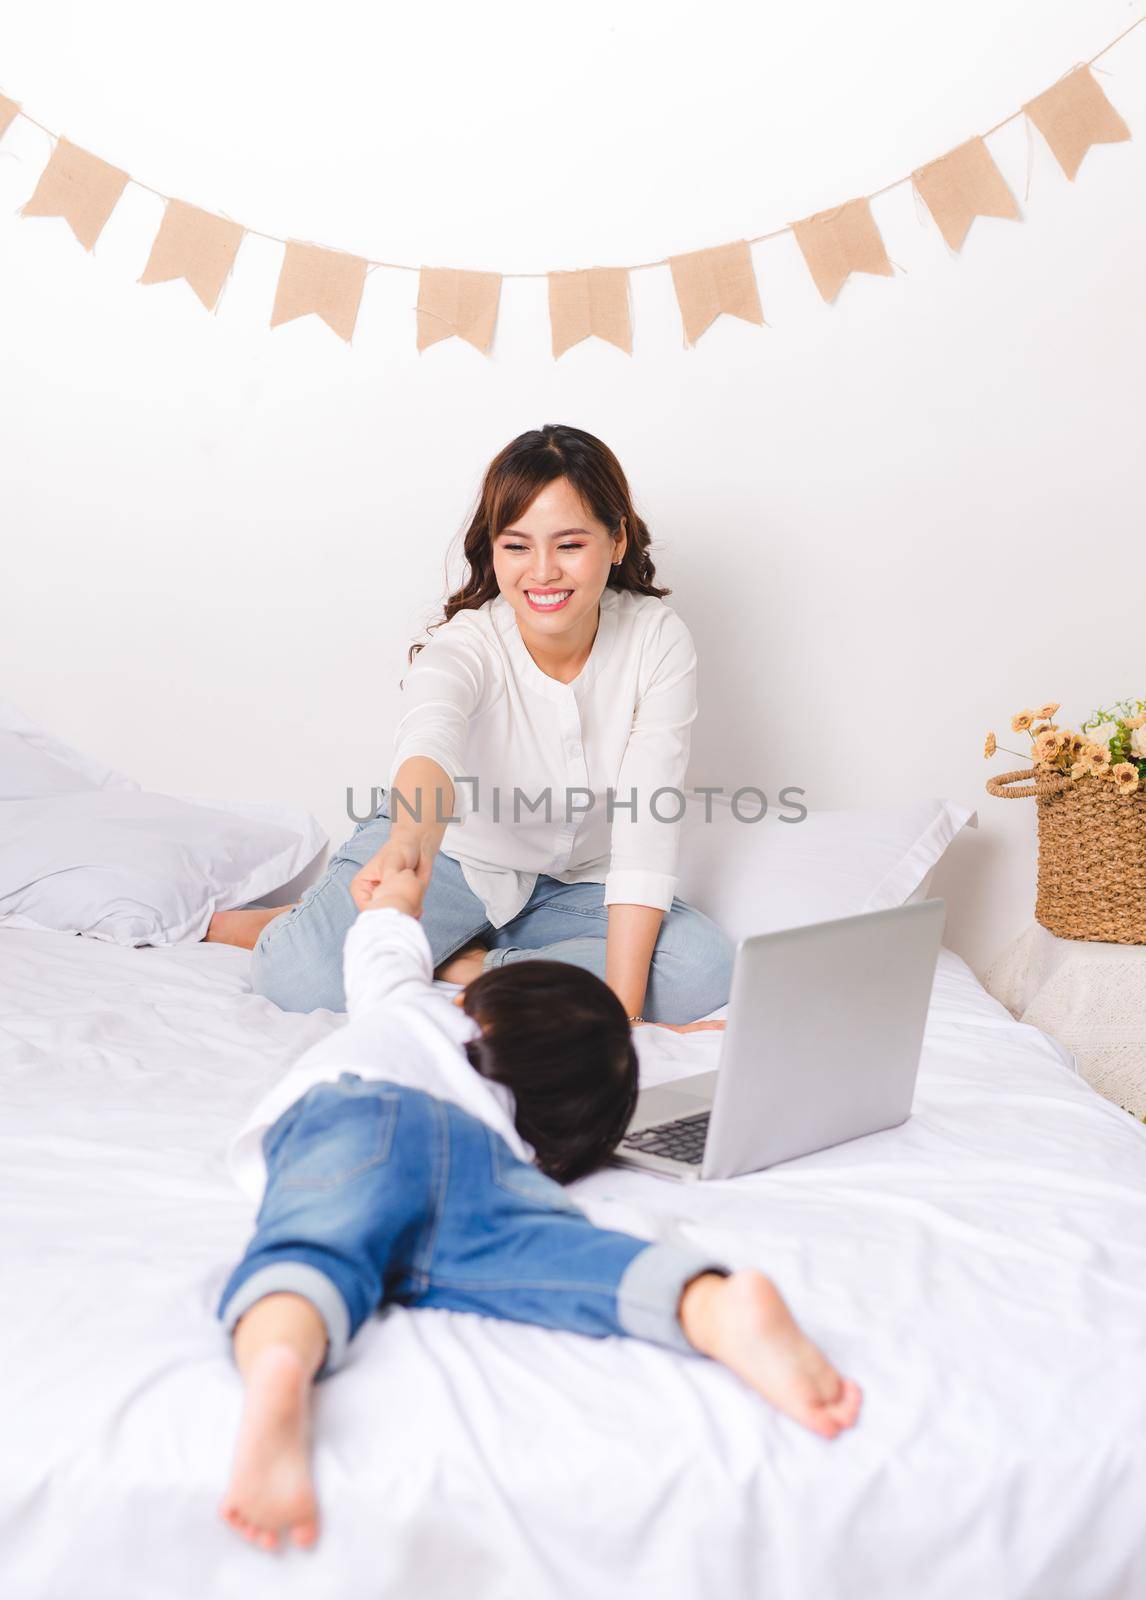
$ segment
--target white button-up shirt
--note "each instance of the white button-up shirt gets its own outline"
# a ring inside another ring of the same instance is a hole
[[[523,909],[541,873],[565,883],[601,882],[604,904],[638,903],[669,911],[674,892],[692,724],[696,716],[696,653],[689,629],[671,606],[657,597],[606,588],[601,597],[598,627],[589,659],[573,682],[563,683],[542,672],[528,651],[510,603],[500,594],[480,607],[457,612],[416,656],[403,681],[403,711],[397,726],[388,789],[392,791],[401,764],[411,756],[432,757],[455,782],[454,810],[442,836],[441,851],[458,862],[494,927],[501,927]],[[407,814],[393,792],[387,798],[391,821]],[[424,798],[423,819],[433,821],[433,798]]]

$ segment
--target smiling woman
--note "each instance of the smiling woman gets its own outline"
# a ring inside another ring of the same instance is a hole
[[[490,464],[464,543],[470,576],[451,597],[428,645],[412,645],[386,800],[332,859],[324,877],[286,913],[228,913],[209,936],[252,946],[254,987],[288,1010],[345,1009],[341,952],[347,930],[390,864],[421,864],[429,875],[421,918],[439,977],[462,984],[495,965],[540,958],[571,962],[598,974],[622,1000],[631,1021],[689,1027],[728,1000],[734,946],[714,922],[674,895],[692,722],[696,716],[696,654],[688,628],[656,585],[647,526],[636,514],[621,465],[603,442],[572,426],[548,425],[514,439]]]
[[[577,492],[564,476],[547,485],[516,521],[519,526],[501,531],[492,542],[492,566],[499,590],[511,605],[530,655],[544,673],[563,683],[571,683],[588,660],[599,623],[599,598],[610,576],[610,567],[621,563],[628,540],[623,530],[617,540],[601,522],[586,514]],[[580,517],[588,525],[551,528],[550,524]],[[620,517],[622,531],[627,519]]]

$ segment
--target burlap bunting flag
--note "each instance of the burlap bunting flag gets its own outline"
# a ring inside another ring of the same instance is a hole
[[[456,336],[468,342],[481,352],[489,353],[498,311],[502,278],[500,274],[454,269],[442,269],[421,267],[417,305],[417,332],[416,347],[419,352],[437,342]]]
[[[38,123],[15,101],[0,93],[0,139],[20,115],[53,140],[51,155],[20,216],[63,219],[86,251],[93,251],[131,176]],[[1140,16],[1091,58],[988,130],[989,134],[1025,114],[1072,182],[1093,145],[1130,141],[1131,131],[1090,69],[1146,20]],[[208,310],[216,310],[246,231],[242,225],[162,194],[166,209],[139,282],[144,285],[183,279]],[[950,250],[960,251],[977,216],[1020,220],[1020,208],[982,137],[974,137],[911,173],[910,179]],[[314,313],[348,344],[354,335],[367,273],[376,263],[324,246],[286,241],[270,323],[271,328]],[[723,313],[762,327],[764,320],[749,240],[739,240],[641,265],[669,265],[683,323],[685,346],[692,346]],[[594,268],[546,273],[553,359],[593,336],[633,354],[629,267]],[[853,272],[889,277],[894,272],[866,195],[788,225],[791,230],[822,299],[832,303]],[[456,337],[489,355],[499,311],[502,274],[425,266],[419,269],[416,350]],[[908,180],[900,178],[876,192],[882,194]]]
[[[1020,213],[1017,203],[982,139],[975,137],[912,174],[914,186],[930,212],[947,244],[952,250],[959,251],[975,216],[1019,219]]]
[[[749,245],[743,240],[670,258],[672,277],[684,325],[686,345],[693,345],[721,313],[727,313],[757,325],[763,325],[763,315]]]
[[[1024,105],[1022,109],[1039,130],[1068,179],[1073,180],[1085,155],[1092,145],[1125,141],[1132,138],[1128,126],[1109,100],[1087,66],[1082,66],[1067,75],[1051,88]]]
[[[129,180],[128,175],[60,137],[35,191],[20,213],[24,217],[61,217],[66,221],[85,250],[91,251]]]
[[[591,335],[598,336],[631,355],[632,347],[628,271],[623,268],[594,268],[581,271],[548,273],[548,291],[553,356],[558,359],[565,351]]]
[[[278,282],[270,326],[275,327],[308,314],[316,314],[339,336],[349,343],[354,330],[367,272],[367,262],[362,258],[312,245],[288,240]]]
[[[177,200],[169,200],[140,283],[150,284],[184,278],[208,310],[214,310],[234,262],[244,231],[240,225]]]
[[[891,277],[893,272],[867,198],[858,198],[793,224],[793,231],[815,283],[825,301],[832,302],[852,271]]]

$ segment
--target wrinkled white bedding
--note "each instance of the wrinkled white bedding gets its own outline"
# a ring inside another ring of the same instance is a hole
[[[247,990],[247,954],[215,945],[133,950],[56,934],[0,931],[0,1183],[3,1316],[0,1320],[0,1592],[6,1600],[225,1600],[621,1597],[811,1600],[1109,1600],[1146,1593],[1146,1130],[1079,1080],[1066,1053],[990,999],[957,956],[942,954],[913,1118],[904,1127],[742,1180],[695,1187],[610,1170],[575,1191],[597,1219],[653,1236],[674,1230],[772,1272],[808,1329],[867,1392],[860,1426],[830,1445],[776,1416],[715,1365],[623,1339],[599,1341],[445,1312],[392,1311],[364,1328],[347,1370],[320,1388],[316,1466],[325,1526],[318,1550],[267,1557],[216,1521],[241,1395],[213,1309],[252,1218],[222,1164],[228,1136],[285,1063],[342,1019],[284,1014]],[[711,1066],[721,1036],[637,1030],[646,1082]]]

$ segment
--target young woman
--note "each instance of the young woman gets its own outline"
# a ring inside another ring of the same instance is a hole
[[[340,959],[346,932],[380,881],[388,859],[401,860],[412,843],[433,863],[422,918],[439,978],[460,983],[507,962],[541,958],[575,963],[603,979],[623,1003],[630,1023],[653,1022],[684,1030],[729,999],[733,944],[712,921],[674,895],[685,777],[696,705],[696,655],[689,629],[656,587],[647,526],[636,514],[621,465],[603,442],[572,426],[548,425],[514,439],[490,464],[464,545],[471,576],[451,597],[430,644],[412,646],[386,800],[332,859],[325,874],[294,907],[218,914],[206,937],[253,948],[253,987],[288,1010],[345,1009]]]

